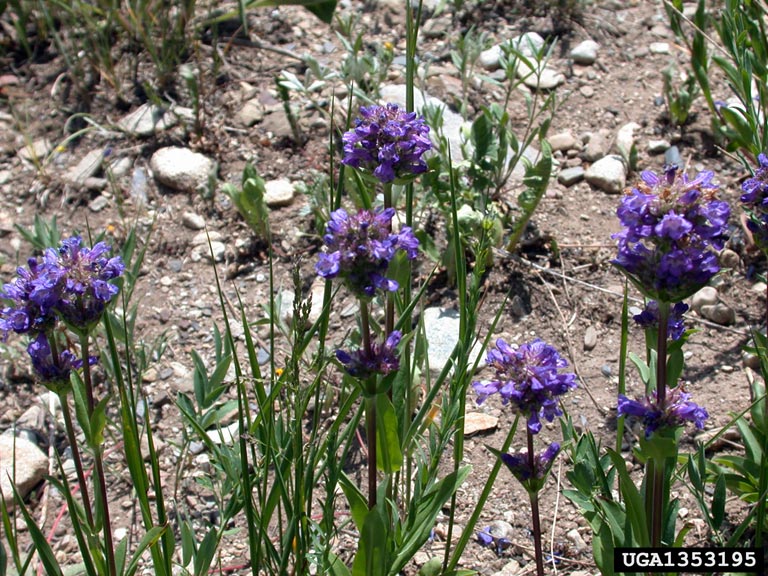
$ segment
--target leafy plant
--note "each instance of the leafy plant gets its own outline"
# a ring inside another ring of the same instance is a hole
[[[231,184],[225,184],[222,188],[222,192],[229,196],[237,210],[249,226],[258,237],[265,240],[269,238],[269,229],[268,208],[264,199],[266,190],[264,181],[257,172],[254,166],[248,163],[243,171],[242,184],[240,189]]]

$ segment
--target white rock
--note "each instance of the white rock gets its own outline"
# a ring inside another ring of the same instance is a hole
[[[547,66],[540,69],[538,73],[529,73],[523,65],[518,70],[518,75],[522,78],[525,85],[531,88],[539,90],[550,90],[555,88],[565,81],[565,76],[561,73]]]
[[[635,131],[641,129],[641,126],[635,122],[631,122],[624,125],[618,130],[614,144],[614,148],[628,163],[630,158],[630,153],[635,142]]]
[[[226,246],[223,242],[217,241],[213,241],[210,243],[210,247],[201,247],[201,255],[207,259],[216,262],[221,262],[224,260],[226,252]]]
[[[578,143],[577,139],[571,131],[565,131],[548,137],[548,141],[553,151],[565,151],[576,148]]]
[[[610,149],[610,141],[607,133],[601,130],[601,131],[590,133],[589,140],[582,154],[583,159],[588,162],[594,162],[602,158],[607,155]]]
[[[48,471],[48,461],[47,457],[36,444],[23,438],[19,438],[9,434],[2,434],[0,438],[0,485],[6,504],[13,502],[13,491],[11,485],[11,479],[15,480],[16,487],[21,497],[26,497],[29,493],[43,478]]]
[[[502,52],[501,45],[496,45],[481,52],[479,56],[479,62],[481,66],[487,70],[495,70],[499,68],[500,64],[500,59]]]
[[[52,143],[47,139],[39,139],[19,149],[17,153],[22,160],[38,163],[42,163],[53,148]]]
[[[285,179],[268,180],[265,184],[264,202],[271,208],[286,206],[290,204],[294,198],[295,190],[294,184]]]
[[[254,98],[245,102],[242,108],[237,115],[237,120],[246,127],[250,127],[257,123],[261,122],[264,118],[264,108],[258,98]]]
[[[666,42],[654,42],[649,45],[649,51],[653,54],[670,54],[670,45]]]
[[[520,36],[513,38],[511,41],[512,46],[524,55],[529,58],[541,51],[545,44],[544,38],[535,32],[528,32]]]
[[[118,127],[127,132],[135,136],[146,137],[165,130],[172,127],[178,123],[178,116],[172,112],[170,108],[162,107],[150,103],[146,103],[141,106],[118,121]]]
[[[593,40],[585,40],[572,49],[570,53],[570,57],[575,63],[583,65],[591,65],[596,61],[599,44]]]
[[[589,184],[610,194],[619,194],[624,188],[626,184],[627,169],[625,163],[621,157],[616,155],[609,155],[592,164],[585,172],[585,179]]]
[[[91,151],[82,158],[78,164],[67,171],[64,176],[64,180],[74,185],[81,186],[85,185],[86,180],[96,175],[100,170],[104,160],[104,151],[99,149]]]
[[[693,295],[691,301],[691,309],[699,313],[700,313],[703,306],[710,306],[716,304],[718,301],[718,297],[717,290],[711,286],[705,286]]]
[[[423,318],[425,333],[428,344],[429,366],[432,372],[439,374],[447,363],[459,339],[459,327],[460,319],[459,314],[456,310],[436,307],[431,307],[424,311]],[[481,344],[477,343],[471,352],[469,361],[472,365],[479,354]],[[481,361],[480,366],[485,362]]]
[[[206,189],[212,177],[215,177],[216,163],[202,154],[180,147],[166,147],[158,150],[151,156],[150,167],[156,180],[170,189],[185,192],[193,192]]]
[[[193,237],[191,241],[191,246],[207,246],[208,242],[219,241],[223,241],[223,236],[220,232],[213,230],[199,232]]]
[[[194,212],[186,212],[182,214],[182,224],[187,228],[191,230],[201,230],[205,228],[205,220],[203,216]]]
[[[659,140],[649,140],[647,144],[647,150],[649,154],[662,154],[671,146],[670,142],[666,140],[661,139]]]

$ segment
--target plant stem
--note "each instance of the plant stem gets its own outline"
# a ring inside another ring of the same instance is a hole
[[[93,529],[94,525],[92,510],[90,499],[83,469],[82,460],[78,446],[72,420],[71,412],[65,393],[59,393],[59,397],[64,418],[66,431],[76,471],[78,483],[81,493],[87,521],[90,528]]]
[[[101,502],[103,518],[103,527],[105,551],[108,565],[108,575],[117,576],[108,499],[103,463],[103,446],[93,444],[96,475],[95,481],[99,484],[95,487]],[[89,333],[85,331],[80,334],[81,353],[83,360],[83,380],[86,392],[88,413],[89,420],[92,416],[95,408],[95,403],[89,358]]]
[[[664,459],[657,459],[653,458],[649,459],[648,471],[650,475],[651,490],[646,492],[646,507],[650,498],[651,547],[661,547],[664,503],[665,463]],[[658,302],[659,314],[659,320],[657,346],[656,390],[658,410],[664,411],[666,402],[667,370],[667,346],[668,324],[670,309],[670,302]]]
[[[368,444],[368,508],[373,509],[376,505],[377,496],[376,439],[376,421],[375,382],[375,376],[371,376],[364,384],[365,388],[366,432]],[[370,358],[372,353],[368,306],[362,297],[359,302],[360,306],[362,341],[365,355]]]
[[[544,569],[543,560],[540,518],[538,498],[538,492],[532,491],[529,493],[531,505],[532,517],[532,524],[534,541],[537,576],[544,576]],[[530,430],[526,429],[527,435],[528,456],[529,466],[532,475],[536,476],[536,466],[534,448],[533,435]]]

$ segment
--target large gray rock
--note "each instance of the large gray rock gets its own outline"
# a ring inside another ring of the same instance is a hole
[[[585,179],[589,184],[610,194],[619,194],[624,188],[626,184],[627,170],[626,164],[620,156],[614,155],[609,155],[592,164],[585,172]]]
[[[216,169],[216,163],[204,155],[182,147],[166,147],[157,150],[151,157],[150,166],[156,180],[167,187],[179,191],[192,193],[206,189],[212,177],[215,177]]]
[[[13,501],[13,491],[11,485],[11,479],[15,480],[16,487],[21,497],[26,497],[29,493],[43,478],[48,471],[48,461],[47,457],[36,444],[26,439],[3,433],[0,437],[0,485],[7,505]]]

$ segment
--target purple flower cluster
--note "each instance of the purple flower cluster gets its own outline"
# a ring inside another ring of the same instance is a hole
[[[512,454],[506,453],[501,454],[500,458],[516,478],[524,485],[531,479],[538,480],[542,480],[547,476],[555,458],[560,451],[560,445],[556,442],[552,442],[546,449],[539,453],[534,455],[534,467],[532,470],[530,464],[527,450]]]
[[[558,371],[568,366],[567,361],[559,355],[553,347],[538,339],[514,348],[500,338],[495,342],[495,347],[488,352],[487,361],[496,371],[497,379],[489,382],[474,382],[473,386],[478,395],[478,403],[482,403],[491,394],[499,393],[503,404],[512,403],[517,411],[526,417],[528,430],[535,435],[541,430],[541,417],[551,422],[562,413],[558,406],[558,397],[577,386],[574,373],[562,373]]]
[[[682,425],[686,422],[691,422],[699,429],[703,429],[705,420],[709,417],[706,409],[690,400],[691,395],[676,387],[668,393],[664,406],[660,406],[655,392],[650,396],[641,401],[632,400],[620,394],[618,398],[618,416],[632,416],[642,420],[645,427],[645,435],[647,439],[654,431],[661,429],[675,428]]]
[[[118,286],[108,282],[124,273],[124,265],[120,257],[108,258],[109,246],[101,242],[90,249],[82,246],[82,238],[75,236],[64,241],[58,249],[48,247],[40,258],[30,258],[26,267],[18,267],[17,278],[11,283],[5,284],[0,292],[0,298],[7,301],[7,305],[0,310],[0,330],[5,340],[9,332],[29,334],[32,339],[27,349],[35,370],[43,382],[59,382],[68,380],[70,370],[82,365],[68,349],[58,353],[53,349],[50,340],[57,321],[61,319],[76,331],[86,331],[99,320],[106,306],[118,291]]]
[[[641,174],[642,182],[624,197],[616,213],[625,229],[612,236],[618,240],[618,257],[613,261],[648,298],[666,302],[678,302],[689,296],[708,282],[720,270],[714,250],[721,250],[725,241],[730,210],[727,203],[714,199],[717,186],[712,183],[713,172],[702,172],[691,180],[684,174],[678,174],[676,165],[666,169],[661,177],[647,170]]]
[[[749,216],[747,226],[751,233],[757,246],[764,251],[768,250],[768,156],[761,153],[758,157],[759,166],[755,171],[752,177],[746,180],[742,185],[743,194],[740,199]]]
[[[361,379],[365,379],[376,374],[386,375],[399,369],[399,360],[397,356],[397,348],[402,336],[400,331],[395,330],[389,334],[383,344],[373,342],[369,354],[362,348],[350,353],[343,350],[336,350],[336,356],[351,376]]]
[[[343,134],[344,156],[341,163],[369,172],[382,183],[388,183],[425,172],[428,166],[421,156],[432,147],[429,137],[429,128],[422,117],[417,117],[416,113],[404,111],[395,104],[388,104],[384,106],[360,107],[360,118],[356,119],[355,128]]]
[[[394,209],[389,208],[382,210],[362,210],[351,216],[342,208],[331,213],[330,220],[327,224],[324,239],[327,251],[320,254],[315,267],[318,274],[325,278],[342,277],[353,292],[360,297],[372,297],[377,289],[388,291],[396,291],[399,286],[397,282],[384,276],[390,263],[397,250],[403,250],[409,259],[415,259],[418,253],[418,241],[409,227],[402,227],[398,233],[392,233],[391,221],[395,213]]]
[[[689,306],[682,302],[678,302],[671,307],[668,320],[668,339],[673,340],[679,340],[685,332],[684,319],[683,314],[688,311]],[[658,329],[659,325],[659,309],[658,302],[651,300],[647,302],[643,311],[633,316],[633,318],[637,325],[645,329],[650,328]]]

